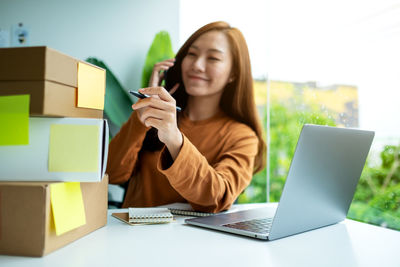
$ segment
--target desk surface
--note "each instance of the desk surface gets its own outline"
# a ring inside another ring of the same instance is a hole
[[[108,222],[106,226],[42,258],[17,257],[13,256],[0,256],[0,266],[12,267],[17,266],[53,266],[57,267],[70,266],[78,267],[83,266],[219,266],[324,266],[386,266],[400,266],[400,232],[370,225],[350,220],[346,220],[338,224],[274,241],[264,241],[195,227],[183,224],[186,217],[178,216],[177,220],[172,223],[159,225],[152,225],[130,226],[110,216],[114,212],[119,210],[109,210]],[[270,204],[236,205],[236,209],[252,208]]]

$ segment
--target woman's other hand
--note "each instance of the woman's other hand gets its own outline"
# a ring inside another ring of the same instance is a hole
[[[158,131],[158,139],[166,145],[173,159],[175,159],[179,152],[183,142],[182,135],[177,125],[176,106],[176,100],[170,95],[178,89],[179,84],[177,84],[168,92],[164,87],[151,87],[139,89],[140,93],[149,95],[150,97],[142,99],[132,105],[132,108],[137,111],[139,120],[147,127],[155,127]]]
[[[173,59],[169,59],[156,63],[153,68],[153,71],[150,78],[149,83],[149,87],[156,87],[160,86],[162,81],[164,78],[164,72],[161,72],[167,70],[174,65],[175,61],[174,57]]]

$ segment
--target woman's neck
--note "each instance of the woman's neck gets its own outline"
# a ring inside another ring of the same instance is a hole
[[[219,112],[220,109],[219,104],[221,95],[215,95],[211,96],[189,96],[188,98],[187,105],[185,111],[188,117],[191,121],[195,121],[204,120],[210,118]]]

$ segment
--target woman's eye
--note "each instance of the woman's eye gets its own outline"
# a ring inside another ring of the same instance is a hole
[[[214,57],[209,57],[209,59],[214,61],[218,61],[221,59]]]
[[[190,56],[195,56],[195,53],[191,52],[188,52],[187,55]]]

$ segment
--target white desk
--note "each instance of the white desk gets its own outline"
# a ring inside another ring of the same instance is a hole
[[[21,266],[77,267],[84,266],[133,266],[137,267],[154,266],[242,266],[291,266],[315,266],[322,267],[333,266],[337,267],[360,266],[388,267],[393,266],[400,266],[400,231],[394,231],[349,220],[335,225],[293,236],[273,241],[265,241],[189,226],[183,223],[184,217],[178,217],[177,221],[169,224],[157,225],[130,226],[110,216],[106,226],[42,258],[36,258],[5,256],[0,256],[0,266],[8,267]],[[239,209],[269,204],[237,205]],[[117,210],[109,210],[109,214]]]

